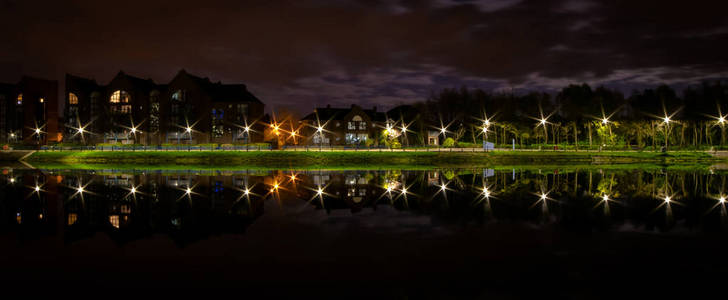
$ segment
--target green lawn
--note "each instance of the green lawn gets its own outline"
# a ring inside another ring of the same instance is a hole
[[[648,164],[663,168],[673,165],[682,165],[703,168],[722,161],[704,152],[671,152],[667,154],[651,152],[581,152],[525,151],[463,152],[371,152],[336,151],[328,152],[256,151],[191,151],[148,152],[70,151],[48,152],[40,151],[25,160],[34,165],[53,165],[73,167],[106,168],[113,166],[124,169],[145,168],[162,166],[187,168],[193,166],[208,169],[349,169],[392,169],[465,168],[491,166],[594,166]]]

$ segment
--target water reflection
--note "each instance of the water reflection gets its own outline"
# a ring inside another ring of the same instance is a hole
[[[265,212],[265,208],[293,205],[321,214],[343,211],[353,214],[385,205],[414,215],[429,216],[432,224],[486,224],[496,222],[523,222],[534,226],[555,225],[565,230],[590,232],[595,231],[636,230],[654,232],[691,232],[722,231],[726,223],[725,174],[716,172],[610,171],[595,170],[564,172],[552,172],[517,170],[458,170],[422,171],[391,170],[373,171],[239,171],[233,172],[171,171],[122,171],[4,170],[0,190],[2,194],[0,227],[3,232],[15,232],[21,240],[42,236],[58,236],[69,242],[85,239],[99,232],[105,233],[121,244],[155,234],[167,235],[181,246],[216,235],[242,233]]]

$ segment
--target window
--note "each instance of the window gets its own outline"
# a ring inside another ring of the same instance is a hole
[[[367,128],[367,123],[365,122],[360,122],[359,125],[359,130],[366,130]]]
[[[182,90],[178,90],[174,92],[172,96],[172,100],[179,101],[184,101],[185,99],[185,92]]]
[[[122,91],[118,90],[114,92],[113,92],[110,98],[110,103],[114,104],[123,103],[129,103],[130,101],[130,96],[126,91]]]
[[[355,122],[349,121],[348,124],[348,129],[351,130],[355,130],[356,128]]]
[[[211,113],[212,115],[212,131],[213,137],[218,138],[222,137],[224,133],[224,128],[223,124],[224,116],[224,110],[222,109],[217,109],[213,108]]]
[[[240,104],[237,104],[236,107],[237,113],[236,120],[238,121],[242,121],[246,119],[247,119],[248,113],[248,104],[244,103]]]
[[[22,105],[23,99],[23,95],[22,93],[17,96],[17,100],[16,104],[18,105]]]
[[[91,94],[90,99],[90,115],[91,117],[95,117],[98,111],[98,105],[100,97],[100,93],[96,92],[95,92]]]
[[[159,111],[160,113],[159,92],[154,90],[150,95],[150,131],[155,132],[159,131],[160,125],[160,120]]]
[[[69,93],[68,100],[69,98],[69,104],[72,105],[77,105],[78,103],[78,97],[73,93]]]
[[[131,113],[131,109],[130,100],[130,95],[124,91],[118,90],[113,92],[111,96],[109,101],[111,105],[110,109],[112,113],[117,114],[127,114]]]

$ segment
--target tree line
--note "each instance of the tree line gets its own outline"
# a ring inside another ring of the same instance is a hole
[[[617,90],[601,87],[593,88],[586,84],[567,86],[554,95],[541,92],[533,92],[522,95],[502,93],[490,93],[483,90],[464,87],[457,89],[445,89],[432,95],[426,100],[413,104],[416,117],[400,119],[410,124],[420,142],[425,143],[426,131],[447,130],[441,135],[463,145],[481,142],[483,138],[498,145],[509,145],[513,142],[522,148],[558,145],[564,148],[605,148],[643,149],[669,147],[688,149],[701,149],[725,145],[725,132],[728,97],[728,86],[720,80],[686,88],[680,95],[672,88],[666,85],[635,91],[627,97]],[[388,116],[395,120],[401,116]]]

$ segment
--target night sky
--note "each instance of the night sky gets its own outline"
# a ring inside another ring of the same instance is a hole
[[[680,88],[706,79],[728,78],[728,1],[642,1],[504,0],[482,1],[450,0],[412,1],[383,0],[207,1],[105,1],[93,0],[71,1],[0,0],[0,82],[17,82],[22,75],[59,79],[62,88],[64,73],[93,78],[102,84],[108,83],[119,70],[165,84],[181,69],[216,81],[244,83],[272,109],[290,107],[308,112],[316,105],[346,106],[355,103],[368,107],[390,108],[394,105],[426,99],[434,90],[465,85],[494,91],[553,91],[571,83],[586,83],[616,88],[628,94],[632,89],[649,87],[664,83]]]

